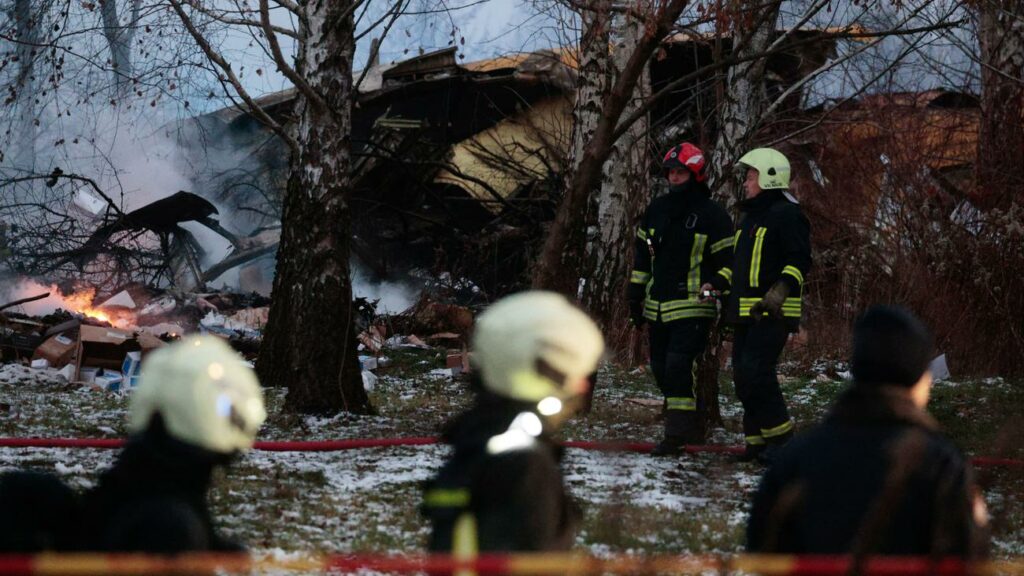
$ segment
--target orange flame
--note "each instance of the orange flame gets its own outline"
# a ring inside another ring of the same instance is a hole
[[[105,309],[94,307],[92,303],[96,292],[96,288],[87,288],[72,294],[63,296],[65,307],[70,311],[123,328],[135,326],[135,314],[127,311]]]

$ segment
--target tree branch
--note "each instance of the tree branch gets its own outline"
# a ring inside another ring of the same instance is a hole
[[[209,60],[223,71],[226,78],[254,115],[262,122],[279,135],[293,153],[299,153],[299,145],[288,131],[271,117],[265,110],[256,103],[241,84],[231,67],[200,33],[191,19],[182,8],[180,0],[169,0],[172,7],[177,14],[189,33]]]
[[[270,25],[268,0],[260,0],[259,5],[261,22],[274,60],[282,74],[287,78],[319,109],[326,112],[331,110],[321,95],[312,88],[285,60],[275,33]]]
[[[706,65],[670,82],[639,105],[637,110],[620,122],[613,135],[613,142],[628,131],[631,125],[647,114],[653,105],[670,94],[675,90],[704,75],[736,64],[768,57],[785,52],[794,48],[820,41],[822,37],[811,37],[745,57],[730,57],[714,63]],[[890,30],[882,32],[844,32],[829,34],[829,38],[842,39],[857,39],[901,36],[917,34],[956,27],[962,24],[964,20],[951,21],[905,30]]]

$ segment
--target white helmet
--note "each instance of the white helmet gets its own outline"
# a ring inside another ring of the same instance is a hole
[[[474,363],[480,371],[485,388],[498,395],[520,401],[537,402],[549,398],[566,399],[576,394],[566,386],[587,377],[594,371],[604,349],[603,338],[597,326],[587,315],[561,295],[551,292],[529,291],[507,297],[494,304],[478,318],[473,338]]]
[[[147,429],[153,414],[160,413],[169,435],[179,440],[214,452],[226,454],[250,449],[266,415],[261,387],[254,373],[226,343],[217,337],[204,336],[187,338],[151,353],[142,364],[138,387],[131,396],[128,429],[133,434]]]

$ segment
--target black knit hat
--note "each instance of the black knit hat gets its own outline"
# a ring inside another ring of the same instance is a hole
[[[909,387],[915,384],[929,367],[934,351],[933,337],[927,327],[906,309],[896,306],[877,305],[870,308],[856,320],[853,335],[853,350],[851,371],[855,381],[859,384],[875,385],[886,384]]]

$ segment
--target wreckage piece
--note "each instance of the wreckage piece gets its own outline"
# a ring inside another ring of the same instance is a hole
[[[49,297],[50,291],[42,294],[24,298],[7,303],[0,306],[0,311],[9,308],[17,306],[39,300]]]

